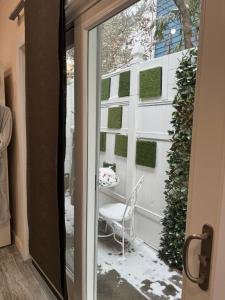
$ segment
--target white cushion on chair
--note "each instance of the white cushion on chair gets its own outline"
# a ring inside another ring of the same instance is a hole
[[[110,203],[112,204],[107,204],[103,206],[99,209],[99,214],[103,217],[107,219],[109,219],[117,221],[122,221],[125,210],[127,205],[120,203]],[[125,220],[127,220],[130,218],[131,208],[132,207],[128,206],[125,217]]]

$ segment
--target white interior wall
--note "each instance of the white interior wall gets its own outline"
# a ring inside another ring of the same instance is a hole
[[[23,14],[18,22],[12,22],[9,18],[10,13],[13,11],[18,3],[18,0],[8,0],[0,2],[0,34],[1,38],[0,49],[0,63],[4,66],[5,88],[7,104],[11,108],[13,117],[13,129],[12,140],[10,146],[11,148],[9,157],[10,161],[11,171],[13,175],[10,179],[10,187],[11,197],[10,197],[12,217],[12,233],[15,239],[15,242],[24,259],[29,258],[28,238],[27,209],[26,211],[27,201],[26,172],[26,126],[25,101],[24,62],[24,51],[23,47],[25,42],[25,35],[24,16]]]
[[[8,245],[11,244],[11,234],[10,221],[9,221],[1,225],[0,226],[0,247],[3,247]],[[4,68],[0,63],[0,105],[5,105],[5,93],[4,76]]]

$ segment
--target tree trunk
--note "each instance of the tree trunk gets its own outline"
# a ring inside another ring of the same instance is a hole
[[[188,49],[193,47],[192,38],[192,31],[191,18],[188,7],[186,5],[188,1],[182,0],[174,0],[175,3],[181,15],[182,22],[183,28],[183,32],[185,48]]]

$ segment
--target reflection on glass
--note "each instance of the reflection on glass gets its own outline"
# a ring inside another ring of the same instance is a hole
[[[65,182],[65,211],[66,233],[66,265],[69,270],[74,274],[74,204],[73,200],[74,186],[74,161],[73,157],[74,145],[74,126],[75,122],[74,117],[74,48],[70,48],[72,49],[67,50],[66,56],[67,74],[67,105],[66,128],[66,147],[65,166],[64,164],[65,172],[64,178]]]

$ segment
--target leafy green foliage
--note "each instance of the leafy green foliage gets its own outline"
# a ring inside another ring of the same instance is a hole
[[[160,67],[156,67],[158,68],[154,68],[146,70],[140,72],[140,98],[142,99],[147,98],[160,97],[162,93],[162,68]]]
[[[136,164],[148,167],[155,168],[156,162],[156,149],[157,143],[152,141],[150,141],[138,140],[136,146]]]
[[[131,95],[130,94],[130,71],[128,71],[126,72],[120,73],[119,82],[119,93],[118,91],[119,97],[123,97]]]
[[[112,78],[106,78],[107,79],[103,79],[101,82],[101,100],[104,101],[109,99],[110,95],[111,79]]]
[[[111,168],[116,174],[116,164],[115,163],[111,163],[104,161],[103,163],[103,167],[106,168]]]
[[[106,150],[106,132],[101,132],[100,135],[100,151],[105,152]]]
[[[191,49],[182,59],[176,73],[177,93],[173,102],[173,106],[175,110],[172,115],[172,122],[173,130],[169,131],[171,137],[172,145],[168,154],[168,159],[169,169],[167,173],[168,178],[165,182],[165,193],[166,207],[164,213],[164,217],[162,221],[163,229],[162,233],[159,253],[159,257],[171,267],[182,269],[182,254],[185,235],[187,202],[188,190],[189,172],[192,132],[193,114],[197,64],[197,49]]]
[[[118,134],[116,135],[115,148],[115,152],[114,150],[115,155],[121,156],[123,157],[127,157],[127,152],[128,140],[128,136]]]
[[[108,109],[108,128],[115,129],[120,129],[122,126],[122,107],[112,107]]]

